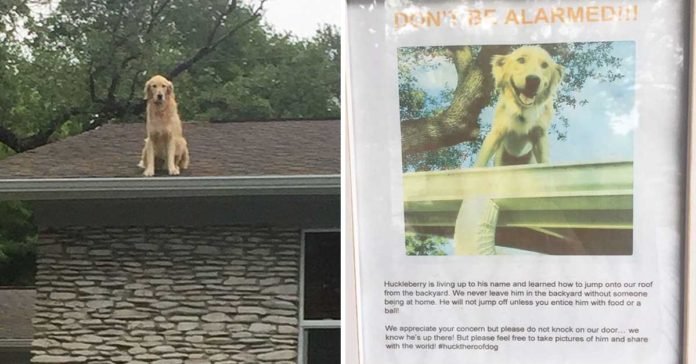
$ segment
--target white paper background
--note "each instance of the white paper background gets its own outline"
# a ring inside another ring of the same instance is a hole
[[[394,11],[382,2],[357,1],[348,3],[348,33],[351,82],[351,124],[355,193],[355,226],[358,254],[359,319],[363,362],[367,364],[445,363],[459,360],[468,363],[678,363],[680,351],[680,257],[683,232],[683,194],[686,123],[686,83],[684,41],[686,33],[685,4],[675,1],[600,2],[596,4],[639,4],[640,12],[637,22],[548,25],[471,30],[445,28],[395,33],[391,28]],[[510,44],[596,41],[636,41],[636,103],[639,113],[639,126],[635,134],[634,161],[634,255],[621,257],[589,256],[533,256],[411,257],[405,256],[397,64],[397,46]],[[522,279],[536,280],[595,281],[654,281],[653,297],[643,307],[631,310],[615,310],[596,308],[549,308],[544,310],[520,307],[448,309],[441,307],[413,310],[404,308],[399,315],[384,315],[383,281],[388,280],[460,280],[513,281]],[[648,344],[584,344],[560,345],[525,343],[499,343],[500,351],[391,351],[384,348],[385,327],[387,323],[399,325],[492,325],[539,326],[636,327],[651,340]],[[487,1],[474,4],[499,8],[556,5],[560,2]],[[426,2],[431,10],[450,8],[475,2],[432,2]],[[588,5],[579,1],[564,1],[563,6]],[[398,9],[402,2],[393,1],[389,4]]]

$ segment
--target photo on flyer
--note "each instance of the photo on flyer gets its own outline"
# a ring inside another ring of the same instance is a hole
[[[631,255],[633,251],[633,160],[634,134],[639,122],[635,96],[635,43],[631,41],[400,47],[397,52],[399,109],[401,131],[406,255],[487,255],[534,254],[565,255]]]
[[[357,310],[361,360],[367,364],[471,363],[661,364],[681,362],[685,327],[684,261],[687,146],[689,69],[692,39],[687,36],[691,13],[686,2],[634,2],[414,0],[374,3],[356,0],[348,2],[348,28],[350,47],[349,144],[352,180]]]

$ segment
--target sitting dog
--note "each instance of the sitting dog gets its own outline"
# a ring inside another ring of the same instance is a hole
[[[553,118],[554,110],[553,104],[556,92],[563,76],[563,67],[555,63],[547,51],[537,46],[523,46],[506,55],[495,55],[492,60],[492,72],[496,88],[499,92],[499,98],[495,110],[490,133],[485,137],[474,167],[485,167],[494,155],[494,166],[518,164],[549,163],[549,143],[547,134]]]
[[[175,154],[175,165],[183,169],[187,169],[189,165],[189,153],[186,139],[182,137],[176,139]],[[144,146],[141,155],[141,159],[138,165],[141,168],[146,169],[145,161],[148,159],[149,137],[144,140]],[[166,160],[159,158],[155,158],[155,169],[159,168],[158,167],[158,162],[166,162]],[[166,155],[168,151],[164,150],[158,151],[156,150],[154,155]],[[152,176],[150,175],[144,174],[147,176]]]
[[[178,114],[173,85],[170,81],[164,77],[157,75],[146,82],[144,90],[144,98],[147,102],[146,113],[146,129],[147,135],[141,155],[141,160],[138,166],[144,169],[143,176],[154,176],[156,160],[165,161],[169,175],[180,175],[180,169],[187,169],[189,165],[189,153],[187,143],[183,135],[182,124]]]

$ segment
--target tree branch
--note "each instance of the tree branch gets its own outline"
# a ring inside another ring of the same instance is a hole
[[[1,142],[16,152],[23,152],[38,147],[47,143],[49,139],[57,130],[74,116],[85,113],[81,109],[76,107],[67,110],[50,121],[48,127],[33,135],[26,137],[21,137],[4,126],[0,126],[0,142]]]
[[[16,152],[20,152],[20,140],[18,136],[13,132],[4,126],[0,126],[0,141],[8,147]]]
[[[206,45],[211,45],[214,40],[218,30],[223,23],[227,16],[229,16],[237,7],[237,0],[231,0],[228,4],[225,11],[221,12],[216,21],[214,26],[207,39]]]
[[[96,69],[94,69],[90,61],[89,73],[88,77],[89,81],[89,91],[92,102],[98,102],[98,100],[96,94],[96,89],[94,75],[96,73]]]
[[[141,55],[137,51],[136,54],[132,54],[123,60],[118,68],[114,69],[112,74],[111,83],[108,90],[107,99],[109,103],[114,103],[116,90],[120,82],[123,71],[129,63],[135,60]]]
[[[164,0],[156,10],[155,7],[156,1],[153,1],[152,5],[150,8],[150,20],[145,31],[145,34],[150,34],[156,23],[156,20],[164,9],[168,6],[171,1],[172,0]]]
[[[250,16],[246,19],[232,28],[216,40],[210,37],[209,38],[208,44],[198,49],[194,55],[182,62],[176,65],[171,71],[167,73],[167,78],[172,79],[191,68],[194,64],[215,50],[219,45],[245,26],[253,21],[257,20],[261,15],[261,11],[266,0],[262,0],[257,8],[253,10]],[[213,31],[217,33],[217,27],[214,27]],[[232,1],[232,3],[236,5],[236,1]],[[218,20],[225,15],[223,13]]]
[[[450,107],[434,117],[406,120],[401,123],[402,139],[402,151],[404,155],[430,151],[457,144],[462,142],[475,140],[479,131],[478,117],[485,106],[489,103],[494,87],[492,78],[490,61],[494,54],[507,54],[512,48],[508,46],[483,47],[478,55],[474,56],[471,47],[453,47],[449,48],[457,74],[458,80]]]
[[[131,86],[128,98],[128,100],[131,100],[133,97],[135,93],[136,85],[138,81],[139,76],[139,72],[135,72],[133,77],[131,81]]]

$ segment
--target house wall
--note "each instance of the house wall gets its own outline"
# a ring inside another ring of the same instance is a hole
[[[291,363],[296,362],[298,339],[298,281],[300,258],[300,230],[296,228],[276,228],[245,226],[192,227],[63,227],[45,231],[40,234],[38,263],[36,313],[34,321],[33,363],[155,363],[159,364],[196,363]]]

